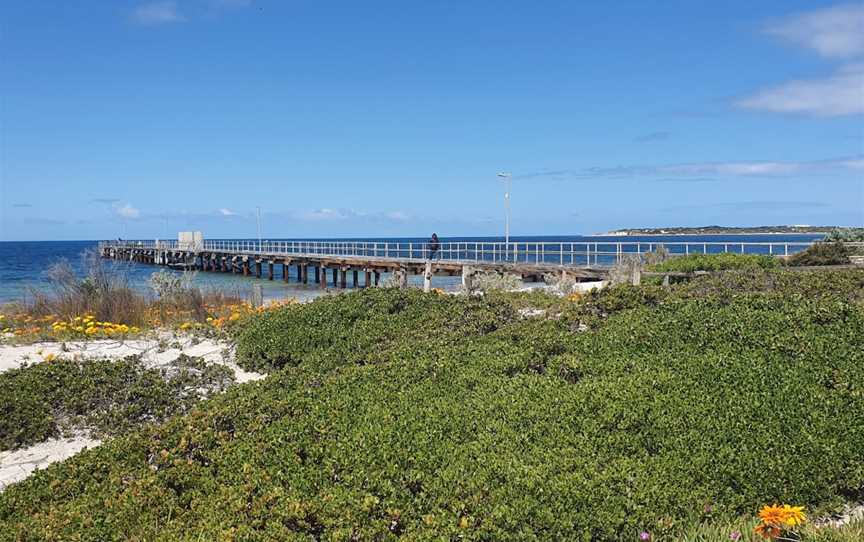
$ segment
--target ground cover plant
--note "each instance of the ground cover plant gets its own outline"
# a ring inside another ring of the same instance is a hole
[[[15,449],[73,432],[88,432],[98,437],[123,433],[146,423],[161,421],[173,415],[188,411],[201,395],[222,391],[234,379],[232,370],[220,365],[209,365],[199,358],[181,356],[163,369],[148,369],[134,356],[119,360],[85,360],[63,359],[50,355],[45,361],[0,373],[0,450]]]
[[[793,266],[813,266],[836,265],[845,265],[851,263],[849,258],[851,251],[843,242],[837,241],[830,242],[818,242],[811,245],[806,249],[789,257],[787,261],[788,265]]]
[[[864,496],[864,308],[864,271],[822,273],[751,270],[696,279],[670,288],[621,286],[548,305],[547,317],[523,318],[503,294],[473,298],[374,288],[252,316],[237,325],[238,354],[244,367],[271,372],[267,380],[235,387],[160,425],[146,427],[50,468],[0,494],[0,539],[21,540],[221,540],[678,540],[755,539],[761,507],[779,502],[805,507],[809,518]],[[803,540],[854,540],[861,524],[839,531],[801,528]]]
[[[772,269],[780,267],[780,262],[776,257],[765,255],[756,255],[725,253],[719,254],[693,254],[668,258],[661,262],[647,266],[646,270],[662,272],[684,272],[753,269]]]

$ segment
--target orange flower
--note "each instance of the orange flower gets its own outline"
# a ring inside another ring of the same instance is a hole
[[[773,525],[768,525],[764,523],[760,523],[753,531],[762,537],[762,538],[767,539],[775,539],[780,536],[782,530],[778,527]]]
[[[786,513],[782,507],[776,504],[772,505],[766,505],[759,511],[758,515],[762,522],[769,525],[777,526],[783,523],[786,517]]]

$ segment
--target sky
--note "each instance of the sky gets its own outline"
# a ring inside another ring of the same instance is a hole
[[[170,238],[181,230],[201,230],[207,238],[256,237],[259,207],[264,238],[403,236],[503,236],[505,186],[496,173],[512,173],[512,235],[578,235],[620,228],[709,225],[864,225],[864,4],[782,0],[703,2],[439,1],[145,0],[0,2],[0,240]]]

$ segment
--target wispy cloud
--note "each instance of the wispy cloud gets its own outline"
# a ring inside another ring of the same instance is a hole
[[[376,212],[368,212],[354,209],[338,208],[319,208],[321,209],[293,211],[289,213],[290,218],[303,221],[336,221],[359,220],[370,222],[404,222],[412,219],[412,217],[408,212],[401,210],[395,210]]]
[[[122,205],[116,204],[114,206],[114,213],[118,216],[125,219],[137,219],[141,217],[141,213],[140,210],[132,206],[128,203]]]
[[[14,208],[32,208],[33,206],[32,204],[28,203],[16,203],[12,204],[13,209]]]
[[[110,204],[114,204],[119,202],[120,200],[116,198],[94,198],[90,200],[91,203]]]
[[[305,211],[301,211],[295,214],[295,217],[304,220],[344,220],[358,216],[358,212],[348,209],[342,209],[322,208],[320,209]]]
[[[678,178],[672,177],[668,177],[666,178],[661,178],[653,179],[652,178],[653,182],[664,183],[711,183],[718,182],[718,179],[709,177],[682,177]]]
[[[759,91],[753,95],[736,101],[735,105],[740,108],[778,113],[802,114],[820,117],[832,117],[864,114],[864,64],[851,64],[843,67],[830,78],[792,81],[774,87],[770,87]]]
[[[742,109],[775,113],[796,114],[818,117],[834,117],[864,114],[864,65],[859,61],[845,64],[828,77],[794,80],[758,90],[753,94],[734,101],[733,105]],[[864,55],[864,3],[839,5],[798,14],[775,20],[764,27],[765,33],[809,49],[826,58],[859,59]]]
[[[137,23],[143,25],[151,26],[183,22],[186,20],[179,10],[175,1],[170,0],[153,2],[140,5],[132,12],[132,19]]]
[[[527,179],[542,178],[586,180],[595,179],[623,179],[637,177],[657,177],[657,181],[669,181],[675,178],[679,183],[689,179],[692,182],[706,182],[715,176],[728,177],[775,177],[802,174],[809,174],[855,172],[864,170],[864,156],[855,156],[813,161],[735,161],[701,162],[660,165],[628,165],[608,167],[597,167],[569,170],[542,170],[532,173],[514,175],[514,179]]]
[[[861,55],[864,51],[864,4],[857,3],[840,5],[794,15],[776,20],[765,27],[766,33],[813,50],[825,57],[845,58]]]
[[[237,216],[237,213],[227,208],[222,208],[218,210],[218,213],[222,216],[229,217],[233,216]]]
[[[656,131],[639,136],[633,139],[638,143],[643,143],[663,141],[668,140],[671,136],[670,132],[664,131]]]
[[[211,0],[211,4],[213,7],[220,8],[228,9],[237,8],[243,8],[248,7],[252,5],[252,0]]]

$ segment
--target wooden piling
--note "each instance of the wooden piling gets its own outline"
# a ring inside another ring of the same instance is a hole
[[[357,289],[359,286],[358,274],[358,270],[353,268],[352,272],[353,278],[353,288]]]
[[[424,287],[423,285],[424,292],[431,292],[432,268],[432,264],[431,260],[427,260],[425,265],[424,278]]]
[[[372,272],[366,268],[365,273],[365,278],[364,287],[370,287],[372,282]]]
[[[273,280],[274,278],[274,263],[271,259],[268,262],[268,280]]]

